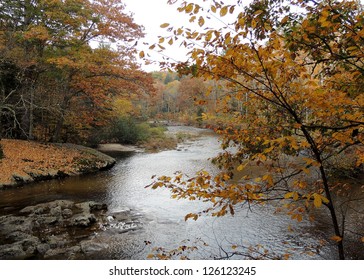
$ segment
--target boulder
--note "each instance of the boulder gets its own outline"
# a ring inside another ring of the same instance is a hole
[[[6,260],[17,259],[25,259],[27,254],[28,253],[24,252],[22,245],[19,243],[12,243],[14,244],[10,244],[2,245],[0,247],[0,259]]]
[[[61,206],[57,206],[53,208],[51,208],[50,213],[50,215],[56,217],[60,217],[62,214],[62,210]]]
[[[50,247],[50,249],[54,249],[64,247],[69,243],[69,236],[68,234],[65,234],[61,235],[52,235],[48,237],[46,241],[47,243]]]
[[[62,256],[66,254],[67,250],[67,248],[54,248],[56,249],[51,249],[47,251],[44,255],[44,259],[53,259],[62,258]]]
[[[89,207],[91,211],[100,210],[107,210],[108,208],[106,204],[104,203],[99,203],[92,201],[89,203]]]
[[[96,222],[96,218],[94,214],[78,214],[73,217],[71,223],[72,226],[76,226],[87,227]]]
[[[28,174],[21,174],[15,173],[13,174],[12,175],[13,179],[16,183],[20,184],[33,182],[35,180]]]
[[[45,255],[48,250],[50,250],[50,245],[46,243],[41,243],[37,245],[36,249],[39,254],[43,256]]]
[[[85,240],[80,243],[82,252],[88,255],[99,252],[105,250],[107,250],[109,247],[110,246],[106,243],[102,242],[98,242],[95,240]]]
[[[71,209],[67,208],[65,209],[63,209],[62,213],[62,217],[66,219],[67,219],[73,216],[73,211]]]

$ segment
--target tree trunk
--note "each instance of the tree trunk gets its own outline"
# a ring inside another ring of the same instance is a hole
[[[3,120],[2,122],[3,118],[3,112],[1,106],[0,109],[0,141],[3,136]]]
[[[31,140],[35,139],[34,138],[33,134],[34,124],[34,90],[35,92],[34,88],[31,88],[30,99],[29,117],[29,123],[28,138]]]
[[[56,127],[53,135],[51,139],[51,142],[60,142],[61,138],[61,135],[64,122],[64,118],[68,107],[69,106],[72,95],[64,96],[62,103],[60,107],[60,115],[56,124]]]
[[[334,228],[335,235],[340,237],[342,239],[337,242],[337,246],[340,260],[344,260],[345,259],[345,255],[343,243],[343,233],[342,233],[344,229],[343,228],[341,233],[336,213],[331,194],[328,183],[327,177],[324,168],[321,162],[320,170],[321,178],[322,178],[326,196],[329,201],[328,205],[327,206],[329,209],[332,221]]]
[[[54,133],[51,139],[51,142],[56,142],[54,143],[60,142],[61,131],[63,126],[64,119],[63,116],[58,119]]]
[[[316,161],[320,164],[320,175],[322,180],[325,193],[326,197],[329,201],[327,205],[328,209],[329,209],[335,235],[341,238],[341,240],[337,242],[338,253],[341,260],[345,260],[345,255],[343,243],[343,229],[341,233],[336,213],[329,185],[325,169],[324,168],[323,163],[319,149],[316,144],[311,135],[305,127],[301,127],[303,133],[304,133],[306,140],[310,143],[311,149],[315,156]],[[299,121],[298,117],[294,119]]]

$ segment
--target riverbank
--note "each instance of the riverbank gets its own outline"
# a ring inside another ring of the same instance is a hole
[[[52,179],[90,173],[111,168],[115,163],[115,159],[96,150],[79,145],[69,144],[58,144],[42,143],[31,141],[8,139],[1,139],[1,145],[3,149],[4,158],[0,160],[0,188],[17,186],[37,181]]]

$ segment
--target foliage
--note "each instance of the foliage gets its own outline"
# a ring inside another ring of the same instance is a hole
[[[30,182],[37,179],[46,178],[51,178],[63,175],[72,175],[79,174],[85,171],[94,171],[105,165],[105,161],[95,153],[90,152],[86,149],[76,145],[40,143],[30,141],[7,139],[2,139],[1,142],[6,157],[0,161],[0,185],[11,185],[21,178],[26,182]]]
[[[196,76],[222,83],[227,90],[221,101],[224,106],[221,111],[228,116],[223,123],[218,123],[216,130],[223,139],[222,147],[224,151],[214,161],[221,167],[221,174],[213,175],[201,170],[194,178],[186,178],[180,172],[174,178],[160,176],[151,184],[151,188],[166,187],[170,189],[174,198],[197,199],[212,202],[212,206],[199,213],[189,213],[186,218],[196,219],[203,214],[210,213],[214,216],[233,215],[237,208],[244,206],[250,207],[276,201],[282,201],[279,210],[285,210],[293,219],[300,221],[305,218],[313,219],[316,210],[325,206],[331,218],[334,235],[329,238],[337,244],[339,258],[345,258],[344,238],[351,230],[346,221],[343,205],[335,202],[335,196],[345,188],[329,176],[330,159],[349,152],[357,167],[363,166],[364,120],[363,69],[364,13],[357,1],[254,1],[246,7],[239,0],[231,6],[220,1],[203,2],[199,4],[176,1],[169,2],[180,3],[178,10],[188,15],[191,22],[197,22],[200,27],[204,27],[203,31],[172,27],[166,23],[161,26],[172,33],[165,41],[180,39],[182,45],[190,49],[190,61],[170,65],[185,74],[190,73]],[[247,166],[257,165],[265,174],[252,178],[243,172]],[[207,25],[210,17],[231,20],[220,28]],[[355,232],[358,241],[364,232]],[[244,174],[241,178],[233,178],[239,172]]]
[[[176,72],[153,72],[155,93],[142,101],[146,101],[145,114],[150,118],[158,118],[172,120],[183,123],[193,125],[197,125],[201,123],[201,114],[205,112],[210,112],[213,116],[216,112],[217,106],[217,99],[221,91],[217,86],[203,80],[202,78],[194,77],[190,75],[177,74]],[[212,92],[207,100],[204,94],[209,90]]]
[[[134,23],[132,16],[124,12],[125,6],[121,0],[68,0],[64,1],[56,0],[22,1],[6,0],[0,3],[0,111],[2,123],[0,134],[7,137],[62,141],[79,139],[80,142],[86,139],[91,128],[101,126],[114,116],[112,103],[116,97],[127,97],[132,94],[152,91],[150,76],[140,70],[135,58],[136,49],[134,45],[143,35],[142,27]]]
[[[138,145],[142,146],[148,150],[157,150],[174,147],[176,145],[176,141],[170,141],[169,137],[165,135],[166,128],[162,126],[152,126],[147,123],[139,122],[132,117],[128,116],[126,117],[120,117],[101,129],[96,129],[89,139],[89,145],[94,146],[101,142],[114,142],[124,144],[129,144]]]
[[[109,125],[105,126],[101,129],[95,129],[95,130],[89,139],[89,144],[97,144],[101,142],[116,142],[124,144],[135,144],[143,138],[143,131],[139,127],[135,121],[131,117],[125,116],[127,117],[120,117],[110,122]]]

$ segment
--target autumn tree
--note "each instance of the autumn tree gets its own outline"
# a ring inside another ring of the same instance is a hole
[[[190,104],[195,104],[199,106],[204,105],[205,101],[205,95],[207,88],[203,80],[194,77],[187,76],[181,79],[178,91],[179,93],[178,99],[178,103],[180,110],[185,111],[189,113],[194,113],[195,108]]]
[[[223,139],[223,152],[213,161],[222,169],[218,175],[203,171],[187,181],[181,172],[174,178],[163,176],[150,185],[154,188],[165,187],[170,189],[174,198],[197,199],[211,202],[212,206],[199,213],[190,213],[185,217],[196,219],[201,215],[208,213],[214,216],[233,215],[237,209],[279,201],[278,210],[285,211],[295,220],[314,219],[317,209],[327,212],[331,219],[332,233],[327,236],[327,241],[336,244],[339,258],[344,259],[346,254],[345,243],[347,235],[352,235],[358,242],[363,240],[364,232],[358,232],[346,221],[346,215],[350,208],[343,200],[350,204],[350,199],[344,199],[338,195],[346,193],[346,189],[332,173],[333,162],[349,158],[353,161],[350,169],[361,172],[364,161],[364,96],[362,91],[364,58],[364,13],[358,1],[286,1],[256,0],[245,6],[243,1],[238,1],[231,5],[218,1],[204,1],[198,4],[181,1],[168,1],[180,4],[178,10],[190,16],[190,21],[204,28],[198,31],[163,24],[172,34],[164,41],[179,38],[182,44],[190,49],[190,59],[186,62],[169,66],[187,72],[193,68],[195,76],[224,82],[229,92],[228,99],[233,97],[243,103],[247,111],[236,112],[232,118],[216,129]],[[252,166],[259,166],[260,172],[254,176],[245,173]],[[219,29],[208,19],[217,19],[224,23]],[[243,173],[241,178],[232,180],[238,172]]]
[[[142,27],[134,23],[132,16],[125,12],[125,5],[120,0],[99,0],[95,1],[81,0],[34,0],[20,1],[6,0],[1,3],[0,20],[1,28],[0,49],[2,69],[2,81],[1,114],[6,118],[3,124],[9,126],[14,123],[12,131],[20,130],[22,137],[33,138],[33,134],[44,134],[46,140],[60,141],[67,131],[79,136],[74,138],[85,138],[89,127],[101,125],[112,116],[113,101],[116,96],[127,95],[131,92],[150,91],[150,77],[141,71],[135,59],[135,42],[144,35]]]

